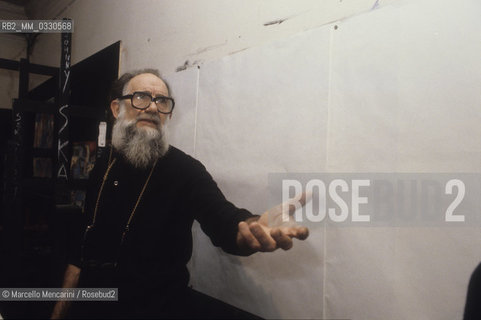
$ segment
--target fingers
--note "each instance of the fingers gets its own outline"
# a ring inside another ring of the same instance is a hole
[[[271,230],[270,234],[277,244],[277,246],[283,249],[283,250],[287,250],[291,248],[293,246],[293,242],[290,237],[286,234],[281,230],[281,229],[277,228]]]
[[[245,222],[240,222],[238,226],[240,239],[238,237],[238,243],[242,246],[249,249],[256,251],[271,252],[278,248],[276,242],[269,234],[267,234],[259,223],[255,222],[248,224]]]
[[[245,247],[253,250],[258,251],[262,248],[260,244],[250,230],[249,225],[245,222],[241,221],[238,226],[239,232],[241,239],[240,238],[241,245]]]
[[[249,226],[250,230],[260,244],[261,246],[261,250],[259,251],[273,251],[277,248],[276,241],[269,235],[265,232],[260,224],[256,222],[249,224]]]
[[[295,227],[289,227],[281,228],[285,234],[286,234],[291,238],[296,238],[300,240],[304,240],[308,237],[309,233],[309,232],[308,228],[302,226],[299,226]]]
[[[298,238],[300,240],[304,240],[309,236],[309,232],[308,228],[304,227],[299,227],[297,231],[297,235],[296,238]]]
[[[306,227],[285,227],[270,229],[263,226],[257,222],[253,222],[249,224],[245,222],[240,222],[238,226],[239,227],[238,240],[238,244],[243,247],[255,251],[271,252],[281,247],[284,250],[288,250],[293,247],[293,242],[292,238],[296,238],[302,240],[306,239],[310,233]]]

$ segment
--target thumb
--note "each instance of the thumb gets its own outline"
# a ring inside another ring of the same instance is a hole
[[[292,219],[292,215],[299,209],[305,206],[305,204],[312,200],[312,192],[303,192],[276,206],[271,208],[262,214],[261,218],[259,220],[260,223],[270,227],[287,226],[295,226],[298,224]]]

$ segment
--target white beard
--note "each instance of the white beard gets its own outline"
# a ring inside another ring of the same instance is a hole
[[[112,132],[112,145],[126,157],[127,161],[137,168],[146,168],[154,163],[154,161],[165,155],[169,147],[167,133],[168,117],[162,126],[158,115],[149,115],[157,120],[157,128],[145,126],[138,128],[136,124],[141,115],[136,119],[126,120],[124,108],[121,107],[119,115],[114,124]]]

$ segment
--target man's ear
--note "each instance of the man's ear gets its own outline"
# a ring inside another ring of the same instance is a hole
[[[110,107],[113,115],[116,120],[120,111],[120,108],[119,101],[116,99],[111,102]]]

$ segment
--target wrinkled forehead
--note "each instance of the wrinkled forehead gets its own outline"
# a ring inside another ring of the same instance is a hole
[[[134,77],[128,82],[124,88],[124,94],[130,94],[137,91],[148,92],[154,95],[161,95],[168,96],[169,94],[168,89],[165,83],[161,79],[154,75],[149,73],[144,73],[146,74],[141,74]]]

